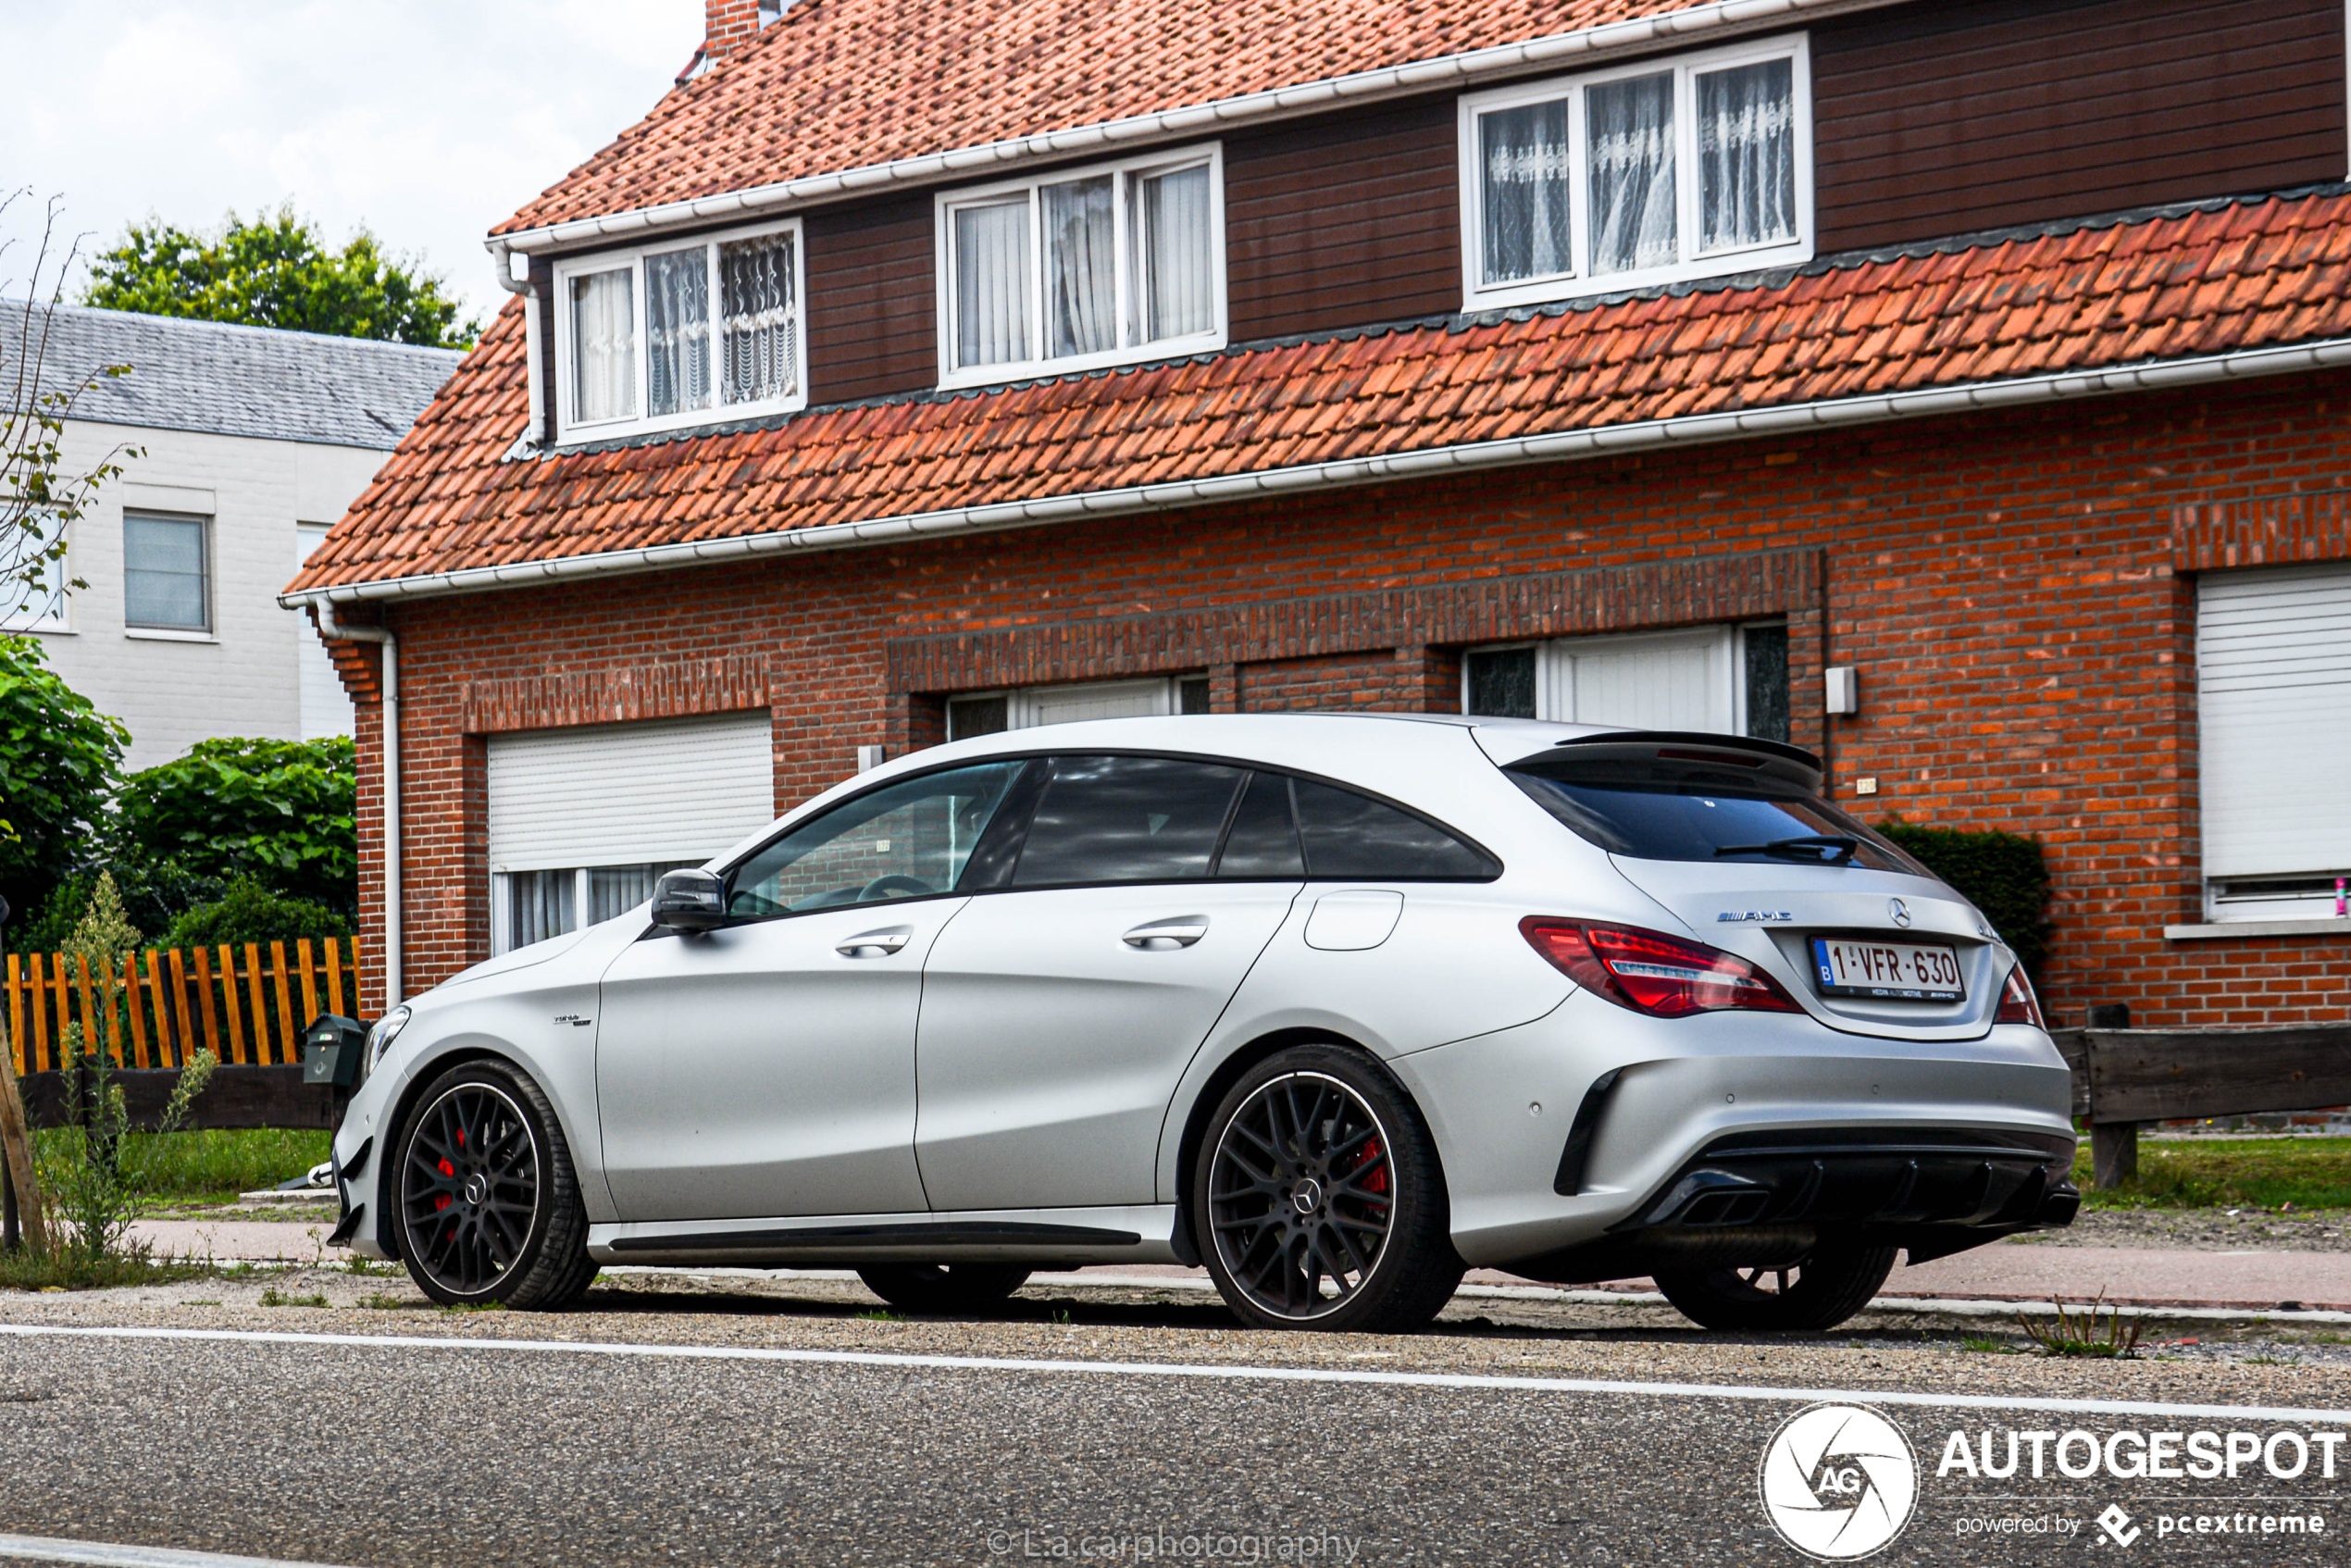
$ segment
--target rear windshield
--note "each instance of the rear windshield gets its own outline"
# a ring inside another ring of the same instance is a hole
[[[1565,826],[1607,852],[1639,859],[1848,865],[1933,876],[1909,856],[1825,800],[1767,778],[1736,777],[1717,766],[1660,759],[1574,761],[1547,757],[1507,769],[1515,783]]]

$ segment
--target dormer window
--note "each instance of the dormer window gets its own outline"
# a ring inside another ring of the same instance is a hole
[[[939,204],[941,385],[973,386],[1220,348],[1225,342],[1225,290],[1220,153],[1213,147],[1148,156],[942,195]]]
[[[1803,261],[1811,255],[1811,164],[1808,55],[1799,37],[1464,96],[1461,130],[1466,308],[1478,311]]]
[[[561,440],[566,442],[708,425],[798,409],[805,405],[800,233],[795,222],[749,231],[578,259],[556,267]]]

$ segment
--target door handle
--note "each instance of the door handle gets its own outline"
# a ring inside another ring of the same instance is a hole
[[[1123,935],[1122,940],[1130,947],[1145,951],[1158,951],[1192,946],[1205,936],[1209,923],[1205,915],[1193,915],[1159,920],[1136,927]]]
[[[851,938],[837,945],[836,952],[844,957],[852,958],[890,955],[903,949],[911,939],[911,933],[903,929],[891,929],[868,932]]]

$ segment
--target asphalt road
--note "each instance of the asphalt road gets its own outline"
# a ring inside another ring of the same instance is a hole
[[[1776,1427],[1820,1395],[1848,1388],[1901,1430],[1921,1464],[1915,1512],[1876,1562],[2040,1562],[2068,1552],[2230,1563],[2351,1562],[2351,1443],[2338,1451],[2337,1478],[2274,1479],[2248,1461],[2235,1481],[1936,1475],[1953,1431],[2120,1431],[2309,1432],[2345,1428],[2351,1372],[2339,1367],[2083,1365],[1965,1354],[1935,1337],[1734,1343],[1636,1323],[1547,1330],[1461,1321],[1413,1339],[1242,1334],[1200,1304],[1087,1300],[1006,1325],[898,1323],[857,1317],[853,1300],[644,1296],[559,1319],[381,1310],[253,1310],[235,1300],[0,1304],[0,1532],[347,1564],[1018,1563],[1056,1561],[1797,1563],[1759,1500],[1759,1463]],[[2195,1535],[2181,1513],[2254,1520],[2255,1534]],[[2324,1537],[2259,1535],[2259,1519],[2323,1517]],[[2091,1520],[2112,1503],[2128,1512],[2134,1546],[2120,1548]],[[1962,1534],[1962,1522],[2025,1521],[2018,1534]],[[2052,1408],[2085,1397],[2129,1409]]]

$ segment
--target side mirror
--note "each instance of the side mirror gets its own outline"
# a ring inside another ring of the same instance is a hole
[[[651,915],[654,925],[687,933],[709,931],[725,923],[727,916],[725,881],[716,875],[702,869],[678,869],[663,874],[656,883]]]

